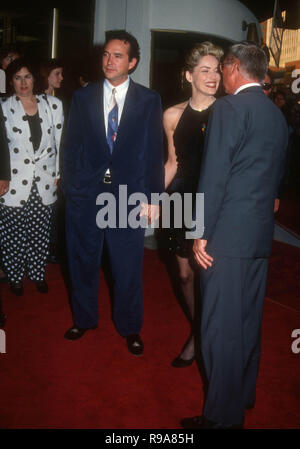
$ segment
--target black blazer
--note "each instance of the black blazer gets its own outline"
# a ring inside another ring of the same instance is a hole
[[[10,161],[10,155],[9,150],[4,121],[3,113],[1,105],[0,106],[0,180],[10,180],[11,178]]]
[[[72,197],[90,198],[100,193],[105,187],[102,182],[106,169],[110,169],[112,180],[112,188],[117,198],[118,195],[118,185],[123,184],[127,185],[129,195],[135,192],[144,193],[149,200],[152,192],[160,193],[164,191],[164,178],[161,101],[157,93],[136,83],[131,80],[126,97],[113,153],[111,154],[106,139],[103,106],[103,83],[89,84],[86,88],[77,90],[73,96],[63,148],[63,189],[66,197]]]
[[[204,192],[204,233],[202,238],[208,240],[207,251],[212,254],[233,257],[266,257],[270,255],[274,228],[274,201],[277,195],[279,183],[283,173],[288,137],[287,127],[281,111],[264,94],[259,86],[244,89],[236,95],[229,95],[216,101],[209,121],[199,184],[197,192]]]

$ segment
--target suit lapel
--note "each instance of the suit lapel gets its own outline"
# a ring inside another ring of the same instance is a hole
[[[133,125],[136,125],[136,116],[139,100],[136,90],[135,84],[131,79],[126,96],[121,118],[120,123],[118,128],[117,137],[115,145],[113,152],[113,157],[118,153],[119,149],[123,147],[128,137],[133,136]]]
[[[104,119],[103,94],[103,83],[99,84],[98,83],[94,85],[94,90],[91,91],[91,94],[88,99],[90,117],[96,135],[99,141],[101,148],[105,148],[106,151],[110,154],[109,147],[107,143]]]
[[[26,118],[26,113],[21,102],[15,94],[10,99],[11,108],[10,109],[10,117],[12,131],[17,135],[23,147],[24,145],[26,150],[32,160],[34,159],[34,154],[33,145],[30,138],[31,136],[30,131],[29,124]]]
[[[41,141],[39,147],[36,151],[35,155],[40,155],[42,152],[47,150],[47,145],[49,145],[49,134],[48,129],[54,137],[54,130],[51,126],[55,126],[53,122],[52,115],[52,111],[46,96],[38,95],[37,97],[38,107],[38,111],[41,122],[41,126],[42,132]]]
[[[134,82],[131,79],[126,96],[118,131],[115,146],[112,155],[115,156],[126,141],[133,133],[132,129],[136,122],[136,116],[138,105],[140,101],[136,91],[136,87]],[[103,93],[103,83],[99,84],[95,84],[87,100],[88,102],[88,109],[91,122],[101,148],[103,148],[110,154],[110,150],[106,138],[105,124],[104,120]]]

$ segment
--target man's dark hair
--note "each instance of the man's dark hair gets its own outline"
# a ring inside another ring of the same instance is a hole
[[[257,80],[260,84],[264,80],[268,67],[268,62],[267,57],[265,53],[255,42],[249,41],[244,41],[237,44],[232,45],[229,50],[229,54],[240,61],[240,66],[243,71],[251,78]]]
[[[136,69],[140,59],[140,48],[136,38],[125,30],[111,30],[106,32],[106,38],[105,45],[111,41],[112,40],[119,40],[129,44],[129,60],[130,62],[133,58],[137,58],[137,62],[133,69],[128,72],[131,73]]]

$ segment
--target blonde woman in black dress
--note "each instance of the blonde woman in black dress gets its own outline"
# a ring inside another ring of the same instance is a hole
[[[186,57],[185,77],[192,89],[192,95],[190,99],[167,109],[163,115],[164,128],[168,143],[168,157],[165,167],[165,186],[170,192],[191,193],[196,192],[200,170],[202,153],[204,145],[204,136],[210,110],[215,101],[215,97],[221,78],[219,70],[220,59],[223,55],[222,49],[209,42],[204,42],[195,46]],[[188,308],[192,325],[192,331],[179,356],[173,360],[172,367],[185,367],[191,365],[195,357],[195,350],[193,326],[195,303],[194,280],[194,270],[191,262],[193,240],[185,240],[185,228],[171,230],[174,242],[176,258],[178,263],[181,288]]]

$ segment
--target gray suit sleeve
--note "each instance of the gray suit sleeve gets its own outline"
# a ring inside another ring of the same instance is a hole
[[[242,131],[239,117],[236,111],[227,99],[225,98],[216,101],[209,120],[201,170],[198,187],[198,193],[204,193],[204,232],[201,238],[207,240],[212,236],[222,205],[228,180],[230,176],[234,155],[239,148],[242,137]]]

